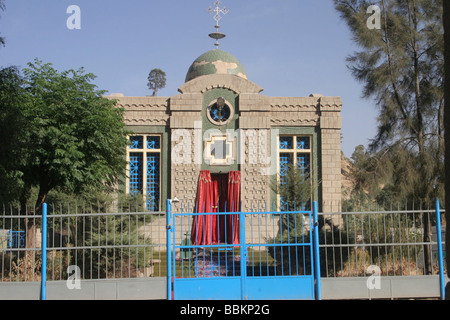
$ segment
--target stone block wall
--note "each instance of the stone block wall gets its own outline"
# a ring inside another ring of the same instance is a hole
[[[322,212],[341,212],[341,197],[342,193],[341,188],[341,135],[342,121],[340,113],[342,108],[342,102],[340,98],[336,97],[322,97],[320,104],[321,117],[320,118],[321,146],[320,154],[321,160],[322,192]]]
[[[238,129],[244,136],[243,147],[238,155],[243,158],[238,159],[241,173],[241,198],[244,211],[250,212],[252,204],[266,202],[270,209],[271,193],[270,182],[272,177],[267,174],[269,168],[277,166],[277,147],[271,138],[271,130],[282,128],[311,128],[318,143],[314,148],[317,164],[318,179],[321,183],[319,192],[322,212],[341,212],[341,147],[340,143],[342,122],[341,118],[342,100],[338,97],[327,97],[315,94],[308,97],[268,97],[261,94],[262,88],[250,81],[231,75],[211,75],[200,77],[186,83],[179,88],[180,94],[168,98],[160,97],[133,97],[111,96],[112,99],[119,99],[119,105],[126,109],[125,120],[126,124],[131,127],[158,126],[167,129],[170,149],[162,152],[166,154],[169,186],[167,194],[162,197],[172,198],[176,197],[184,203],[195,204],[199,176],[203,159],[203,144],[201,124],[205,116],[202,112],[204,94],[212,89],[223,88],[230,90],[238,95],[239,114]],[[181,160],[174,161],[173,153],[181,155]],[[261,160],[260,154],[264,154],[270,163]],[[266,133],[266,141],[260,141],[262,132]],[[186,150],[186,154],[180,153],[178,148]],[[256,153],[256,162],[252,160]],[[261,153],[261,146],[266,149]],[[178,210],[176,203],[173,210]],[[256,140],[250,137],[257,135]],[[180,137],[182,131],[185,138]]]

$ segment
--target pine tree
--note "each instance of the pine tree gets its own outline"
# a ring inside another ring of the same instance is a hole
[[[311,210],[311,201],[313,192],[315,188],[310,178],[310,173],[309,168],[301,168],[295,165],[290,164],[287,169],[286,174],[278,179],[276,182],[272,182],[271,187],[274,192],[279,196],[280,202],[280,206],[279,208],[281,212],[292,211],[298,211]],[[281,214],[280,229],[281,231],[276,240],[281,242],[281,239],[288,240],[288,238],[294,242],[295,242],[294,238],[301,237],[303,235],[303,231],[300,226],[304,225],[304,215],[300,213]]]
[[[442,0],[383,0],[379,1],[351,0],[335,0],[335,7],[348,25],[361,51],[353,53],[347,60],[350,69],[354,77],[364,84],[363,96],[374,100],[379,110],[377,134],[370,146],[373,151],[393,163],[393,184],[396,192],[419,203],[429,203],[442,194],[444,175],[444,126],[443,51],[444,43],[442,21]],[[367,21],[370,17],[366,10],[375,3],[380,9],[380,29],[368,28]],[[424,218],[425,232],[424,241],[431,241],[429,217],[425,213]],[[427,273],[431,271],[428,262],[430,254],[426,254]]]

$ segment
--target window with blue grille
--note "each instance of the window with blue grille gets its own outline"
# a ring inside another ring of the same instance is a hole
[[[150,211],[159,211],[160,195],[160,153],[147,153],[147,195],[146,199],[147,207]]]
[[[147,149],[152,150],[159,150],[160,148],[160,136],[148,136],[147,139]]]
[[[288,150],[293,149],[294,141],[294,137],[290,136],[290,137],[281,136],[283,137],[280,137],[280,150]]]
[[[306,175],[310,173],[311,159],[311,154],[309,153],[297,153],[297,167],[302,171],[303,175]]]
[[[129,160],[129,194],[143,194],[143,153],[138,153],[132,152],[134,153],[130,153]]]
[[[290,166],[296,166],[302,175],[309,178],[312,171],[311,162],[312,157],[311,136],[300,136],[291,135],[287,136],[279,136],[279,184],[281,188],[286,184],[288,171]],[[279,202],[280,210],[284,210],[288,209],[286,203],[287,203],[283,197],[279,196]],[[302,210],[308,208],[311,201],[308,201],[308,204],[302,206]]]
[[[286,177],[288,172],[289,166],[293,164],[294,160],[293,154],[289,153],[280,153],[280,167],[279,171],[280,175],[280,183],[281,185],[285,185],[286,183]]]
[[[133,150],[143,149],[143,140],[144,142],[143,136],[132,136],[131,138],[130,136],[129,143],[130,147],[129,148]]]
[[[161,179],[161,136],[155,135],[141,135],[139,136],[131,136],[129,139],[129,149],[128,156],[129,160],[128,167],[129,173],[127,185],[127,190],[130,195],[137,194],[143,194],[147,210],[154,211],[160,211]]]
[[[311,148],[311,141],[310,137],[297,137],[296,143],[298,151],[299,150],[310,150]]]

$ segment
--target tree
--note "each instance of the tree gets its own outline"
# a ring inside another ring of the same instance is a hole
[[[343,212],[360,211],[368,211],[377,201],[378,197],[384,188],[381,186],[385,186],[392,171],[388,162],[383,161],[379,161],[379,157],[372,155],[363,145],[359,145],[355,149],[351,157],[349,173],[349,177],[352,183],[352,186],[349,191],[348,198],[343,201]]]
[[[44,64],[40,61],[36,60],[23,70],[23,80],[16,87],[18,92],[17,101],[23,101],[9,106],[11,113],[16,113],[24,125],[20,127],[11,128],[13,136],[17,137],[15,149],[10,151],[14,156],[7,165],[20,173],[20,204],[24,209],[34,186],[39,190],[35,205],[35,212],[39,214],[49,192],[54,189],[76,193],[86,189],[114,188],[126,165],[125,157],[127,142],[125,125],[123,121],[123,110],[116,107],[116,102],[103,97],[104,91],[97,90],[95,85],[89,83],[96,77],[92,74],[85,73],[83,69],[59,72],[53,68],[51,64]],[[34,219],[30,219],[28,231],[33,230]]]
[[[377,136],[372,140],[371,149],[381,155],[392,154],[389,158],[408,165],[407,177],[414,177],[415,188],[409,191],[408,198],[423,203],[431,202],[442,193],[444,183],[444,126],[443,51],[442,0],[397,0],[389,1],[383,0],[375,2],[381,9],[381,26],[380,30],[367,28],[367,10],[374,1],[356,0],[335,0],[335,7],[349,26],[355,41],[362,50],[351,55],[348,59],[349,67],[355,78],[364,84],[363,97],[374,100],[379,109]],[[423,215],[425,228],[424,241],[431,241],[430,223],[427,215]],[[400,157],[392,156],[393,149]],[[431,271],[426,258],[427,272]]]
[[[296,211],[311,210],[311,199],[313,192],[315,189],[310,178],[309,168],[301,168],[297,165],[289,164],[286,171],[285,175],[279,176],[277,181],[272,180],[271,189],[280,197],[280,205],[279,210],[283,212],[286,211]],[[283,232],[277,235],[277,240],[283,239],[287,239],[291,237],[298,237],[293,232],[297,230],[300,234],[304,231],[300,228],[296,228],[297,225],[302,225],[303,218],[303,214],[285,214],[287,215],[282,215],[280,229]]]
[[[18,169],[18,164],[22,159],[20,156],[20,141],[19,128],[26,128],[25,120],[21,112],[17,110],[19,106],[23,106],[27,103],[24,90],[22,87],[23,80],[17,67],[9,67],[0,70],[0,136],[2,139],[0,146],[0,181],[3,181],[0,185],[0,202],[6,203],[10,203],[15,199],[19,198],[23,184],[21,178],[23,174]]]
[[[445,153],[446,173],[450,173],[450,1],[444,1],[443,14],[443,18],[445,33],[445,103]],[[450,220],[450,174],[446,174],[445,180],[446,188],[445,204],[447,227]],[[450,251],[450,232],[446,232],[447,272],[450,277],[450,255],[448,254]],[[446,299],[450,300],[450,284],[448,284],[446,288]]]
[[[150,90],[153,90],[153,96],[156,96],[159,90],[160,89],[165,88],[166,84],[166,76],[165,72],[160,69],[154,69],[149,73],[148,80],[148,86]]]

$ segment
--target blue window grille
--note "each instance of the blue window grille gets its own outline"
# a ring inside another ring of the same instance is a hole
[[[152,150],[159,150],[160,148],[160,137],[158,136],[148,136],[147,139],[147,149]]]
[[[8,241],[8,248],[11,249],[24,248],[25,246],[25,231],[12,231],[11,229],[10,234]]]
[[[309,150],[311,147],[311,141],[310,137],[297,137],[297,149],[300,150]]]
[[[293,137],[280,137],[280,147],[278,147],[282,150],[289,150],[293,149],[294,142],[293,141]]]
[[[160,179],[161,165],[161,156],[160,152],[161,148],[161,136],[146,135],[142,136],[134,136],[130,137],[129,154],[129,194],[132,195],[140,194],[144,196],[147,209],[151,211],[160,211],[160,193],[161,183]],[[138,152],[135,150],[141,150]]]
[[[281,153],[280,156],[280,185],[285,185],[286,183],[286,179],[289,167],[289,165],[292,165],[293,163],[293,154],[289,153]]]
[[[310,165],[311,155],[308,153],[298,153],[297,156],[297,163],[298,169],[300,169],[302,171],[303,175],[311,173],[310,172]]]
[[[151,211],[159,211],[160,195],[160,153],[148,153],[147,156],[147,200],[146,198],[147,205],[147,209]]]
[[[293,154],[291,153],[283,153],[281,154],[280,155],[280,179],[279,183],[281,187],[285,186],[287,183],[287,174],[289,169],[289,165],[293,165]],[[280,208],[282,211],[287,209],[287,202],[284,198],[280,196]]]
[[[133,136],[131,137],[130,138],[130,149],[133,150],[143,149],[144,136]]]
[[[129,162],[129,193],[132,194],[138,194],[138,193],[142,194],[143,190],[143,153],[130,153]]]
[[[307,136],[284,136],[279,139],[280,142],[279,147],[280,151],[279,156],[279,184],[281,188],[287,184],[287,174],[289,169],[289,165],[296,165],[300,170],[304,177],[309,175],[311,171],[311,152],[307,152],[311,149],[311,137]],[[287,210],[287,201],[280,196],[280,210]],[[305,204],[301,204],[301,210],[305,210],[311,207],[311,199]]]

